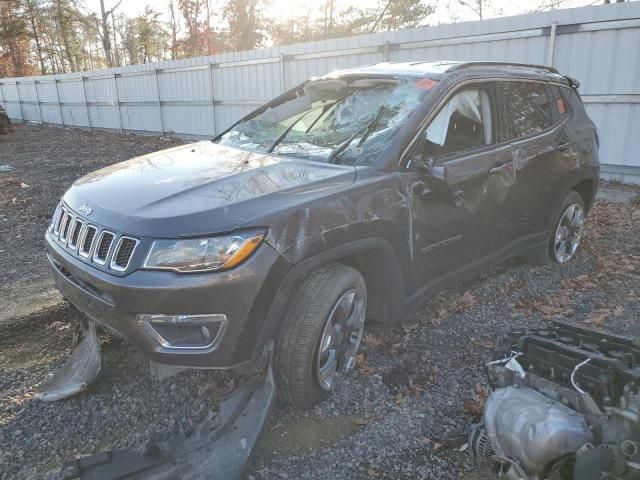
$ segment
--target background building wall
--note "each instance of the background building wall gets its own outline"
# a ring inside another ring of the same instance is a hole
[[[141,133],[168,133],[197,138],[214,136],[266,101],[312,76],[323,75],[337,69],[387,61],[496,60],[551,65],[581,82],[580,92],[589,114],[599,128],[601,143],[600,157],[604,176],[640,184],[640,2],[630,2],[420,28],[234,53],[122,67],[107,70],[46,76],[0,79],[0,100],[14,121],[40,122],[68,127],[96,128]]]

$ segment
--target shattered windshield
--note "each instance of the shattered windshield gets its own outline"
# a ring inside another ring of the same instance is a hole
[[[295,95],[280,103],[260,111],[256,115],[237,124],[217,140],[220,144],[251,151],[293,156],[305,159],[355,165],[370,165],[386,147],[401,127],[420,104],[426,92],[425,84],[418,79],[360,79],[323,79],[308,83],[298,90]]]

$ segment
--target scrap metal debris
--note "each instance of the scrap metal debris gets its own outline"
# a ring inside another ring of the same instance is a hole
[[[276,388],[270,362],[265,373],[250,379],[227,396],[210,416],[191,436],[178,436],[162,442],[149,442],[141,449],[130,449],[100,452],[96,454],[79,458],[63,468],[63,479],[68,480],[74,479],[89,480],[110,480],[134,478],[138,480],[167,480],[179,478],[183,480],[226,479],[232,480],[239,478],[246,472],[254,449],[269,419],[276,396]]]
[[[476,460],[493,462],[499,478],[511,480],[535,480],[553,478],[572,480],[625,480],[640,479],[640,347],[627,337],[608,334],[555,321],[549,328],[515,330],[508,338],[508,351],[503,358],[486,364],[489,380],[494,390],[485,403],[482,422],[472,426],[468,442]]]

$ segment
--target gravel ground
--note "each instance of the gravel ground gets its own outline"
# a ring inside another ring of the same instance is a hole
[[[100,131],[84,132],[77,130],[29,125],[14,125],[12,134],[0,136],[0,227],[0,231],[8,233],[0,236],[0,269],[3,273],[0,287],[41,277],[46,265],[43,236],[57,202],[69,186],[78,178],[94,170],[141,155],[184,143],[176,139],[130,135],[122,135]],[[2,166],[10,166],[10,171],[2,171]],[[19,255],[8,254],[19,251]]]
[[[535,267],[512,261],[440,294],[395,329],[368,325],[356,371],[345,379],[329,399],[307,413],[278,404],[258,453],[249,478],[330,479],[490,479],[492,474],[473,465],[466,452],[459,451],[464,442],[463,432],[482,406],[487,387],[482,367],[504,334],[515,325],[540,325],[556,318],[639,337],[640,299],[640,207],[598,202],[589,219],[584,244],[576,259],[565,266],[554,265]],[[101,449],[138,445],[150,438],[160,438],[180,432],[188,433],[214,408],[219,398],[240,380],[222,372],[187,372],[163,381],[150,379],[142,356],[119,340],[103,334],[104,372],[88,393],[67,401],[51,404],[40,403],[32,398],[39,384],[68,356],[76,312],[65,303],[56,308],[0,325],[0,479],[54,477],[64,459]],[[53,206],[70,181],[93,168],[174,144],[162,139],[18,126],[8,140],[0,145],[0,165],[9,163],[14,169],[1,175],[12,177],[12,199],[0,208],[0,269],[14,269],[3,282],[25,282],[41,278],[43,262],[40,236]],[[21,241],[5,239],[8,228],[21,234]],[[50,160],[60,152],[66,152],[60,166]],[[29,188],[15,187],[16,180],[29,184]],[[5,255],[8,248],[17,255]]]

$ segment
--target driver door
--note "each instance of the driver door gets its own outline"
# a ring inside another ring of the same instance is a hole
[[[460,273],[482,266],[484,260],[498,250],[494,241],[496,230],[504,227],[501,214],[508,191],[514,183],[512,148],[508,143],[498,144],[497,113],[494,85],[490,82],[480,82],[460,88],[453,93],[421,134],[412,156],[412,163],[415,170],[406,177],[408,190],[412,198],[411,211],[414,263],[420,283],[427,284],[446,275]],[[429,166],[428,172],[421,168],[415,168],[417,164]]]

